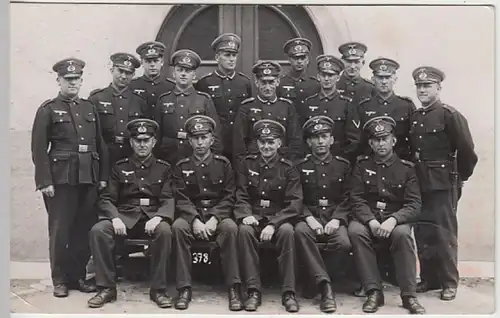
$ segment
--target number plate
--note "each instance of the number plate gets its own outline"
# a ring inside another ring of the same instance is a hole
[[[193,252],[192,255],[192,263],[195,264],[205,264],[209,265],[211,264],[210,253],[206,252]]]

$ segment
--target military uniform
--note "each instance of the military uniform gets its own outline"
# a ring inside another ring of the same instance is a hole
[[[243,73],[233,71],[233,74],[224,74],[218,69],[217,69],[200,78],[194,86],[196,90],[204,92],[210,95],[212,99],[220,121],[221,129],[222,142],[224,150],[223,154],[227,159],[233,160],[232,146],[233,148],[233,133],[235,120],[237,113],[242,101],[252,96],[252,88],[251,79]],[[235,53],[239,53],[241,40],[237,35],[229,33],[225,33],[216,38],[212,43],[213,50],[217,52],[224,51]]]
[[[288,159],[292,160],[300,158],[302,151],[302,134],[298,124],[298,119],[296,110],[291,101],[280,97],[276,97],[272,100],[265,100],[260,96],[252,97],[243,101],[237,115],[234,127],[233,152],[236,162],[240,162],[247,154],[254,154],[258,152],[253,126],[258,121],[264,119],[270,119],[278,122],[286,128],[286,134],[283,145],[279,152]],[[252,69],[258,78],[267,77],[277,77],[280,71],[280,66],[276,63],[268,61],[264,61],[256,64]]]
[[[301,76],[297,78],[291,75],[291,71],[280,75],[280,83],[277,92],[278,97],[282,97],[291,100],[296,109],[299,119],[299,125],[302,125],[307,119],[307,109],[305,103],[307,97],[319,92],[320,86],[316,77],[308,76],[304,72]],[[285,53],[288,57],[304,55],[309,55],[312,44],[309,40],[302,38],[295,38],[287,41],[283,47]]]
[[[406,160],[411,160],[409,140],[410,117],[417,108],[410,98],[398,96],[393,92],[389,98],[385,99],[375,93],[371,97],[360,100],[358,111],[360,121],[362,127],[369,119],[380,116],[390,116],[397,122],[395,135],[398,140],[394,149],[399,158]],[[373,72],[381,75],[394,73],[399,67],[398,63],[392,60],[383,58],[379,58],[371,62],[370,67],[375,71]],[[363,132],[361,140],[360,149],[361,154],[369,155],[371,150],[367,142],[367,136]]]
[[[172,91],[175,87],[175,81],[169,78],[163,77],[159,74],[156,78],[151,78],[145,74],[132,80],[130,87],[134,93],[146,99],[147,103],[147,110],[146,114],[148,118],[153,118],[155,111],[154,112],[158,98],[163,94]],[[152,42],[147,42],[142,44],[136,49],[136,53],[140,55],[144,59],[163,58],[165,49],[166,49],[164,43],[154,41]]]
[[[456,109],[438,100],[431,104],[421,108],[414,112],[411,118],[410,138],[414,159],[422,193],[422,213],[420,221],[415,229],[415,236],[417,243],[419,255],[422,281],[426,283],[432,288],[457,288],[459,277],[457,266],[457,226],[456,205],[461,193],[460,183],[469,179],[473,172],[478,159],[474,149],[474,145],[466,118]],[[413,73],[415,84],[426,83],[440,83],[444,78],[444,72],[432,67],[419,67]],[[457,161],[454,169],[454,153],[456,153]],[[458,180],[454,180],[454,173],[458,173]]]
[[[174,173],[174,182],[176,197],[176,210],[177,216],[172,228],[176,246],[176,252],[177,288],[182,295],[183,290],[191,287],[191,267],[192,263],[190,249],[195,238],[192,226],[194,219],[198,218],[201,222],[206,223],[212,216],[218,220],[215,240],[220,248],[223,272],[228,288],[241,283],[237,257],[237,226],[231,217],[233,213],[235,187],[233,170],[228,159],[220,155],[209,152],[207,157],[203,159],[198,158],[194,155],[180,160],[177,164]],[[186,123],[185,127],[190,137],[214,131],[216,124],[209,116],[192,116]]]
[[[384,162],[379,162],[374,155],[370,156],[360,156],[353,170],[350,195],[353,218],[348,227],[348,233],[353,249],[355,261],[364,289],[369,298],[362,307],[365,312],[375,312],[379,306],[384,304],[382,281],[378,270],[374,243],[378,243],[379,248],[389,249],[394,262],[397,282],[400,288],[404,306],[412,311],[421,308],[414,308],[416,299],[416,267],[415,248],[411,234],[411,224],[416,221],[421,210],[421,200],[420,191],[413,163],[401,159],[394,153]],[[367,122],[364,128],[368,135],[376,138],[388,135],[392,132],[396,123],[391,117],[384,116],[374,118]],[[381,224],[392,217],[396,223],[389,237],[383,238],[374,235],[369,225],[370,221],[376,220]]]
[[[277,154],[267,162],[260,154],[252,154],[245,157],[242,164],[238,166],[237,178],[236,202],[234,212],[235,218],[239,226],[238,241],[242,274],[248,290],[253,290],[257,293],[250,292],[249,299],[254,298],[259,306],[261,284],[259,270],[259,259],[258,248],[260,231],[268,225],[273,226],[276,231],[272,239],[278,250],[278,263],[282,284],[281,290],[283,294],[295,293],[295,267],[294,224],[302,209],[302,191],[299,172],[290,161]],[[254,124],[255,135],[259,138],[278,138],[285,133],[285,128],[278,123],[270,120],[261,120]],[[241,222],[248,216],[254,216],[259,223],[258,225],[246,225]],[[257,309],[252,305],[250,309],[246,306],[247,311]],[[283,300],[284,304],[289,300]]]
[[[101,124],[101,132],[109,150],[110,166],[120,159],[126,158],[132,154],[127,133],[126,124],[131,120],[145,117],[147,113],[147,101],[142,97],[136,94],[129,86],[119,92],[111,83],[107,88],[93,90],[89,96],[89,100],[94,104],[97,110]],[[132,72],[140,66],[140,62],[132,55],[124,53],[117,53],[110,56],[114,66]]]
[[[43,199],[48,213],[49,245],[51,272],[52,281],[55,287],[73,283],[85,277],[85,267],[90,256],[87,235],[96,218],[93,206],[97,197],[97,183],[108,179],[108,156],[106,146],[100,134],[100,124],[96,109],[92,103],[79,97],[69,98],[60,93],[56,98],[45,101],[38,109],[33,124],[31,145],[32,157],[35,168],[35,181],[37,191],[53,185],[56,193],[52,198],[44,194]],[[81,77],[85,63],[77,59],[71,58],[56,63],[52,68],[61,78]],[[67,290],[57,297],[67,296]]]
[[[341,76],[337,85],[337,89],[344,95],[352,99],[351,103],[356,106],[358,105],[361,100],[372,95],[374,88],[373,83],[365,79],[360,76],[354,77],[349,76],[344,72]],[[338,50],[342,55],[342,59],[347,62],[364,58],[367,48],[364,44],[357,42],[349,42],[339,46]]]
[[[115,259],[114,251],[116,246],[122,243],[123,236],[116,235],[113,224],[114,218],[118,218],[126,225],[126,238],[147,238],[151,240],[149,251],[151,255],[151,273],[150,288],[152,293],[160,293],[165,292],[167,285],[167,263],[170,254],[172,242],[172,234],[170,226],[174,218],[174,200],[172,190],[172,168],[167,162],[156,158],[151,154],[145,159],[134,154],[129,157],[117,161],[113,167],[108,187],[103,190],[97,204],[100,211],[99,216],[99,222],[92,227],[89,238],[96,271],[95,280],[101,291],[113,293],[116,299],[116,282]],[[146,119],[137,119],[127,123],[127,128],[130,132],[131,138],[150,138],[155,135],[157,128],[157,123]],[[154,217],[160,217],[161,220],[149,237],[145,232],[145,224]],[[91,307],[101,307],[103,303],[92,299],[88,302]]]
[[[343,95],[336,89],[327,96],[321,88],[320,92],[308,97],[305,102],[306,108],[306,119],[321,115],[331,118],[334,122],[332,134],[334,138],[334,143],[331,149],[332,155],[339,155],[350,160],[354,161],[359,146],[361,134],[359,118],[356,106],[351,104],[352,98]],[[333,74],[340,74],[344,68],[342,61],[330,55],[322,55],[317,57],[318,72]]]
[[[212,150],[221,154],[223,148],[220,139],[220,128],[218,116],[211,98],[208,94],[195,90],[194,86],[190,86],[184,90],[177,87],[172,91],[164,94],[159,97],[154,118],[160,124],[160,130],[158,142],[158,156],[163,159],[174,165],[181,159],[187,157],[192,153],[192,149],[187,140],[187,133],[183,127],[187,119],[195,115],[205,115],[210,117],[216,121],[217,127],[215,133],[215,141]],[[188,50],[179,50],[172,55],[170,61],[170,65],[178,65],[193,69],[195,69],[201,64],[201,59],[195,52]]]

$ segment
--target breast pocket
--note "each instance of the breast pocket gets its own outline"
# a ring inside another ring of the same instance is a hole
[[[185,178],[184,176],[184,182],[188,191],[191,193],[198,193],[199,191],[199,186],[198,181],[194,173]]]
[[[443,190],[451,188],[451,173],[452,167],[450,162],[446,161],[427,161],[428,180],[429,184],[428,185],[429,189],[436,190]]]
[[[378,189],[376,176],[374,175],[369,176],[371,175],[366,176],[366,174],[363,178],[363,181],[365,189],[366,192],[374,194],[378,194]]]
[[[196,115],[206,115],[206,112],[204,108],[202,107],[196,106],[192,106],[188,111],[188,113],[190,117]]]
[[[235,96],[237,99],[242,100],[246,99],[246,98],[250,97],[247,91],[245,90],[238,90],[237,92],[236,90]]]
[[[253,123],[254,123],[262,119],[262,111],[259,109],[255,111],[254,112],[251,108],[249,115],[250,123],[251,121],[250,130],[254,129],[252,127]]]
[[[56,184],[63,184],[69,182],[70,162],[70,153],[58,153],[50,155],[51,165],[51,171],[53,182]]]
[[[285,85],[280,88],[280,96],[290,99],[295,99],[297,96],[297,92],[295,87],[293,86]]]
[[[260,181],[259,176],[251,175],[249,175],[248,178],[248,183],[247,183],[249,195],[252,197],[258,197],[259,195],[259,185]]]
[[[157,178],[151,178],[150,181],[151,186],[151,190],[154,196],[159,196],[162,190],[164,183],[164,182],[163,178],[159,177]]]
[[[398,199],[402,200],[404,197],[405,190],[406,180],[402,179],[394,179],[396,180],[391,180],[390,184],[391,188],[391,193],[395,195]]]
[[[288,117],[284,115],[277,115],[276,117],[276,121],[283,125],[286,129],[287,126],[287,123]]]
[[[111,105],[107,106],[106,107],[101,104],[98,104],[97,109],[98,114],[100,119],[100,123],[101,125],[104,130],[108,130],[113,129],[115,120],[114,119],[114,110],[112,106]]]
[[[138,119],[136,118],[141,118],[143,117],[141,112],[140,112],[136,110],[130,110],[128,114],[128,115],[129,120]]]
[[[67,113],[63,113],[65,114],[54,114],[52,118],[53,132],[54,136],[61,136],[66,135],[68,131],[73,129],[72,124],[71,116]]]
[[[346,180],[345,179],[344,175],[334,175],[330,177],[330,183],[329,181],[330,189],[327,190],[332,193],[334,197],[341,197],[343,194],[343,187]]]
[[[279,202],[283,201],[285,192],[286,184],[286,178],[282,177],[277,177],[270,181],[269,190],[270,195],[272,199],[277,201]]]
[[[445,126],[444,124],[432,124],[424,127],[425,135],[425,142],[430,144],[433,145],[437,145],[441,144],[444,140],[442,139],[446,139]]]

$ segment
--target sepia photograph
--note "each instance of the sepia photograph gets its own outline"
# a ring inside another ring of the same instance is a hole
[[[153,0],[23,1],[10,1],[10,112],[8,137],[10,158],[10,313],[15,314],[100,314],[213,314],[282,314],[492,315],[495,311],[495,12],[493,5],[407,5],[330,3],[260,4],[219,3],[192,4]]]

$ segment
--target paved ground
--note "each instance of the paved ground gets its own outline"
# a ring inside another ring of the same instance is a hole
[[[11,312],[16,313],[77,314],[96,313],[113,313],[117,314],[130,313],[153,314],[163,313],[174,314],[179,312],[174,309],[160,309],[148,299],[148,288],[146,283],[139,283],[123,282],[119,284],[118,293],[118,301],[107,305],[99,309],[91,309],[86,307],[86,302],[91,295],[73,291],[68,298],[63,299],[53,298],[49,280],[11,280]],[[494,286],[493,279],[477,279],[470,278],[462,280],[457,297],[453,302],[443,302],[438,297],[439,291],[430,292],[419,296],[420,301],[425,307],[428,314],[492,314],[494,310]],[[201,286],[195,286],[193,300],[188,310],[183,313],[192,314],[200,313],[207,314],[228,314],[225,291],[221,287]],[[385,290],[386,305],[379,310],[378,315],[391,314],[406,314],[406,310],[402,308],[398,288],[387,284]],[[264,290],[263,304],[257,314],[281,314],[286,313],[281,305],[278,288],[269,288]],[[342,293],[337,293],[338,314],[361,314],[361,306],[364,300]],[[306,299],[298,297],[301,307],[300,314],[319,314],[318,299]],[[176,295],[172,289],[169,294]],[[235,313],[240,315],[246,312]]]

